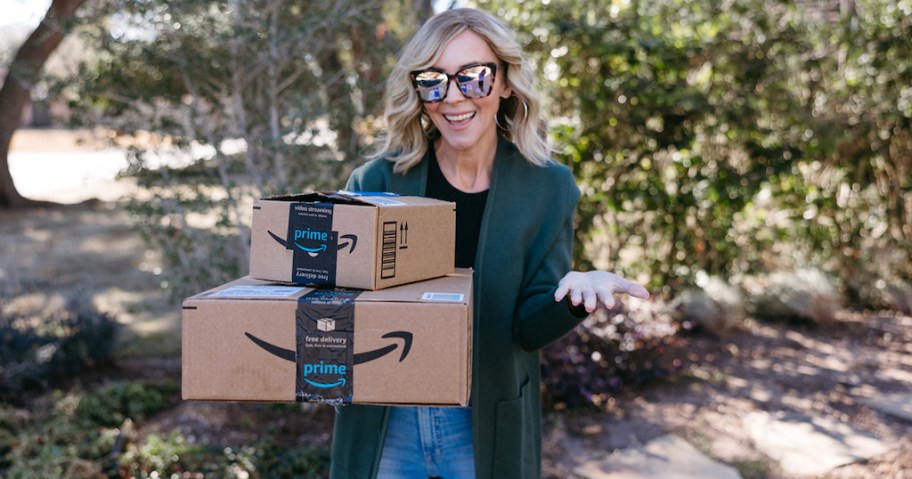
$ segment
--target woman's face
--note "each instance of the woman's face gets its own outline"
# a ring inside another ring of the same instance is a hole
[[[433,66],[450,75],[455,73],[467,65],[488,62],[496,63],[495,84],[490,94],[484,98],[468,99],[463,95],[455,81],[451,81],[447,88],[447,93],[443,101],[435,103],[425,103],[424,107],[431,120],[440,132],[443,145],[460,152],[467,152],[477,145],[484,139],[496,141],[496,127],[495,118],[501,98],[509,98],[511,89],[505,84],[503,66],[487,43],[478,35],[468,29],[455,37],[446,45],[439,60]]]

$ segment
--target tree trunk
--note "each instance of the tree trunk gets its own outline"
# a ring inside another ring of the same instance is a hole
[[[433,4],[432,0],[414,0],[414,10],[415,10],[417,19],[416,26],[420,27],[423,24],[434,15]],[[456,3],[455,1],[451,1],[446,9],[451,9],[455,7]]]
[[[43,20],[20,47],[8,69],[7,75],[0,90],[0,208],[15,208],[47,203],[30,200],[21,196],[14,184],[9,167],[8,155],[13,134],[19,128],[23,111],[30,98],[31,87],[37,79],[46,61],[62,41],[65,35],[64,24],[73,19],[77,10],[86,0],[53,0]]]

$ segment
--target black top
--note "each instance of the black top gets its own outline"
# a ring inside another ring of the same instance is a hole
[[[456,203],[456,254],[455,267],[473,268],[475,261],[480,231],[488,190],[475,193],[466,193],[452,186],[445,177],[440,169],[432,146],[429,157],[426,191],[427,197]],[[584,318],[588,316],[584,304],[573,306],[568,294],[564,301],[571,313],[578,318]]]
[[[432,147],[431,148],[428,169],[427,184],[425,193],[427,197],[456,203],[456,244],[455,267],[470,268],[474,266],[482,219],[488,192],[487,190],[475,193],[466,193],[456,188],[450,184],[441,171]]]

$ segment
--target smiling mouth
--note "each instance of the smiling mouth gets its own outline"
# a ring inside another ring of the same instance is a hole
[[[444,115],[444,117],[448,122],[453,123],[462,123],[467,121],[475,117],[476,112],[467,113],[456,115]]]

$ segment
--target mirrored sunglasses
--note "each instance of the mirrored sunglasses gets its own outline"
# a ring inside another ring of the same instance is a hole
[[[449,75],[435,68],[411,72],[413,83],[421,101],[427,103],[439,102],[444,100],[448,91],[450,81],[455,80],[463,96],[469,99],[474,99],[487,97],[493,89],[497,64],[493,63],[477,63],[464,66],[454,75]]]

